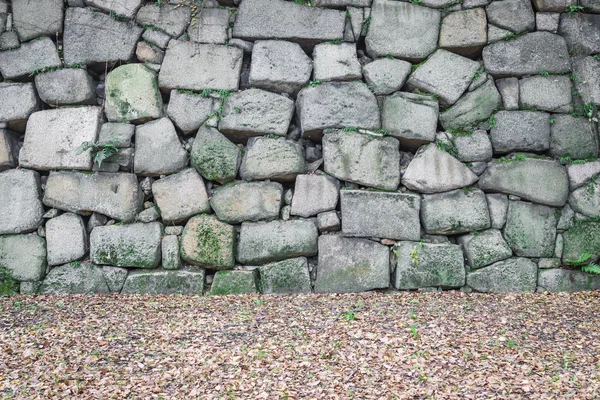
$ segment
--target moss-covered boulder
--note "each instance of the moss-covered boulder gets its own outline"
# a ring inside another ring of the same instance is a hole
[[[458,244],[462,244],[469,266],[474,269],[480,268],[498,261],[506,259],[512,256],[512,251],[502,236],[501,232],[496,229],[490,229],[477,233],[470,234],[459,237]]]
[[[191,164],[204,178],[222,183],[230,181],[236,178],[241,159],[241,149],[234,144],[216,129],[203,125],[199,129],[192,146],[190,157]]]
[[[564,232],[563,236],[564,242],[562,257],[563,264],[575,264],[579,261],[588,261],[584,259],[596,259],[600,254],[600,222],[579,222]]]
[[[219,271],[215,274],[209,295],[231,295],[255,293],[258,293],[256,282],[256,270],[247,271],[239,270],[233,271]]]
[[[214,215],[198,215],[190,219],[185,226],[182,234],[180,247],[182,259],[190,263],[207,267],[206,268],[220,270],[233,268],[235,260],[234,253],[236,234],[234,226],[219,221]]]
[[[52,268],[44,280],[38,291],[41,294],[109,294],[111,291],[104,277],[103,268],[90,262],[74,262],[64,265]]]
[[[46,244],[44,239],[36,235],[26,235],[12,235],[0,236],[0,267],[6,269],[16,281],[39,281],[43,279],[46,269]]]
[[[435,244],[408,241],[398,243],[393,249],[396,259],[396,268],[394,276],[394,286],[398,289],[415,289],[427,287],[462,287],[465,282],[465,274],[463,254],[460,246],[451,244]]]
[[[90,258],[95,264],[127,267],[150,268],[155,268],[160,264],[161,258],[161,239],[163,232],[163,224],[156,222],[150,223],[138,223],[126,225],[116,225],[95,227],[90,236]]]
[[[556,268],[552,269],[539,270],[538,277],[538,287],[550,292],[568,292],[587,291],[600,289],[600,275],[593,275],[581,271]]]
[[[517,256],[526,257],[553,257],[557,230],[556,227],[560,213],[557,209],[545,206],[519,201],[510,201],[507,214],[507,221],[504,230],[504,236],[508,244]]]
[[[467,285],[479,292],[534,292],[536,288],[537,276],[537,265],[532,261],[526,258],[511,258],[471,272],[467,274]]]
[[[109,121],[139,123],[154,119],[160,118],[163,114],[163,105],[162,98],[158,89],[155,73],[141,64],[129,64],[118,67],[106,75],[106,97],[105,112]]]
[[[264,265],[259,268],[261,291],[266,294],[306,293],[311,293],[311,288],[310,275],[306,257],[300,257]]]
[[[122,289],[121,293],[126,294],[179,294],[202,295],[204,285],[205,271],[200,268],[187,268],[178,270],[136,270],[129,273]]]

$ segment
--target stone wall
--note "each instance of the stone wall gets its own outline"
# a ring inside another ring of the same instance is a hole
[[[20,293],[255,293],[357,292],[370,290],[565,291],[600,289],[600,275],[591,274],[600,255],[600,174],[597,109],[600,104],[600,0],[415,0],[408,2],[389,0],[158,0],[0,0],[0,266],[20,282]]]

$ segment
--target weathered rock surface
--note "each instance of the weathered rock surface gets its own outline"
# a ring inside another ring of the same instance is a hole
[[[0,122],[7,122],[9,128],[21,132],[25,130],[27,120],[32,113],[41,109],[41,105],[38,98],[33,83],[8,83],[2,82],[0,85]]]
[[[155,268],[161,263],[161,240],[163,232],[163,224],[156,222],[146,224],[142,223],[138,223],[126,225],[120,225],[102,226],[94,228],[90,236],[90,258],[92,262],[102,265],[108,265],[128,267],[147,268]]]
[[[508,206],[508,198],[506,195],[495,193],[490,194],[486,194],[487,201],[490,215],[491,223],[491,227],[494,229],[502,229],[506,222],[506,217]]]
[[[579,260],[587,258],[592,260],[597,259],[600,254],[600,223],[596,222],[579,222],[565,231],[563,235],[564,241],[562,256],[562,263],[570,265],[577,264]]]
[[[63,26],[64,2],[57,0],[38,0],[34,2],[27,0],[13,0],[11,4],[13,23],[18,33],[20,40],[23,42],[45,35],[51,36],[62,31]]]
[[[98,63],[112,63],[120,61],[127,61],[133,58],[137,42],[143,30],[132,22],[118,21],[103,13],[94,11],[89,8],[69,7],[66,11],[63,41],[64,45],[64,60],[66,65],[77,63],[93,64]]]
[[[35,76],[35,83],[37,91],[42,101],[51,106],[73,105],[94,104],[96,103],[95,85],[93,80],[86,70],[75,68],[67,68],[65,69],[50,72],[42,73]]]
[[[383,95],[390,94],[399,90],[403,86],[412,70],[410,63],[404,60],[392,59],[386,57],[375,60],[363,66],[362,71],[366,82],[371,90],[377,95]]]
[[[136,22],[141,25],[148,25],[156,27],[162,31],[173,37],[178,37],[183,34],[191,20],[192,9],[185,4],[181,5],[165,4],[147,4],[140,8],[136,16]]]
[[[571,192],[568,200],[571,207],[574,211],[593,218],[600,217],[600,183],[598,183],[594,180],[589,182],[585,185]]]
[[[394,277],[394,288],[399,289],[415,289],[425,287],[462,287],[465,283],[465,272],[463,254],[460,246],[449,244],[434,244],[414,242],[401,242],[393,247],[393,252],[396,257],[396,263]]]
[[[480,292],[528,292],[532,293],[536,290],[537,270],[537,265],[528,259],[524,258],[511,258],[474,271],[467,274],[467,285]]]
[[[203,97],[199,95],[182,92],[178,90],[172,90],[170,96],[167,111],[168,116],[177,127],[182,130],[184,134],[191,134],[198,130],[203,123],[208,119],[213,109],[213,99],[209,97]]]
[[[572,86],[570,76],[534,76],[521,79],[519,83],[519,96],[521,107],[523,108],[560,113],[568,113],[572,111],[572,98],[571,94],[572,90]]]
[[[435,50],[438,40],[441,15],[439,11],[407,3],[387,0],[375,0],[372,6],[369,26],[365,41],[367,52],[372,58],[383,57],[389,54],[395,57],[412,61],[420,61],[424,59]]]
[[[338,201],[340,184],[338,180],[325,174],[312,174],[308,175],[300,175],[296,177],[293,200],[291,206],[291,215],[297,215],[303,217],[310,217],[322,212],[332,210],[336,208]]]
[[[477,130],[470,134],[457,134],[445,133],[444,135],[448,138],[456,150],[455,155],[457,160],[464,162],[483,162],[491,160],[493,154],[491,142],[489,136],[485,130]]]
[[[547,32],[533,32],[509,41],[499,41],[484,48],[482,55],[486,70],[495,77],[533,75],[541,72],[556,73],[563,73],[570,72],[571,66],[567,45],[564,38],[558,35]]]
[[[256,283],[257,277],[257,271],[255,270],[248,271],[240,270],[233,271],[219,271],[215,274],[211,289],[208,295],[235,295],[256,293],[258,292]]]
[[[5,234],[13,234],[29,232],[36,230],[41,222],[44,211],[40,198],[41,193],[40,186],[40,177],[38,173],[34,171],[23,169],[11,169],[0,173],[0,210],[0,235]]]
[[[579,164],[572,164],[566,165],[568,176],[570,189],[573,190],[581,186],[594,176],[600,174],[600,161],[590,161]]]
[[[317,252],[317,243],[318,233],[315,224],[309,220],[294,220],[284,221],[279,220],[270,222],[244,222],[241,229],[237,257],[238,261],[245,264],[264,263],[302,256],[314,256]]]
[[[299,92],[296,103],[297,116],[304,137],[315,140],[321,139],[323,130],[327,128],[335,128],[354,127],[366,129],[379,129],[381,125],[377,100],[371,91],[363,84],[359,82],[332,82],[304,88]]]
[[[233,32],[234,37],[252,41],[256,40],[277,38],[292,41],[307,46],[326,41],[343,39],[345,20],[345,14],[341,11],[310,7],[281,0],[245,0],[240,6]]]
[[[490,132],[490,137],[494,152],[498,154],[505,154],[514,151],[526,151],[541,152],[549,149],[550,145],[550,115],[542,112],[526,111],[500,111],[494,115],[495,121],[495,125]]]
[[[591,103],[600,106],[600,60],[593,57],[584,57],[586,58],[575,59],[573,62],[573,72],[578,79],[575,80],[574,84],[579,93],[584,104]]]
[[[105,113],[109,121],[139,123],[154,119],[160,118],[163,114],[163,104],[161,96],[157,86],[155,73],[141,64],[127,64],[119,67],[109,72],[106,78],[106,94]]]
[[[390,287],[389,258],[389,251],[387,247],[375,242],[364,239],[345,238],[337,235],[323,235],[319,237],[318,267],[314,290],[318,293],[350,293]]]
[[[235,179],[241,160],[241,150],[216,129],[203,125],[198,131],[191,149],[190,158],[191,163],[199,173],[207,179],[223,183]]]
[[[261,292],[265,294],[311,293],[311,284],[309,270],[306,257],[300,257],[264,265],[258,269],[260,278],[261,288]]]
[[[313,76],[315,80],[326,81],[341,81],[362,80],[362,70],[356,54],[356,44],[352,43],[343,43],[339,44],[327,43],[323,43],[315,46],[313,51],[314,69]]]
[[[107,294],[112,292],[105,279],[102,267],[89,262],[74,262],[72,263],[52,268],[42,283],[38,292],[41,294]]]
[[[197,21],[193,22],[188,29],[190,40],[201,43],[220,44],[226,44],[228,37],[228,31],[230,16],[231,15],[230,10],[218,8],[203,8],[197,17]]]
[[[306,172],[306,164],[304,156],[304,148],[298,143],[282,138],[259,137],[250,139],[243,159],[240,168],[240,177],[245,180],[256,180],[269,179],[279,181],[293,181],[297,175]]]
[[[215,216],[209,215],[198,215],[190,219],[185,226],[181,239],[181,255],[182,259],[193,264],[204,266],[210,269],[220,270],[233,268],[234,264],[234,252],[236,236],[235,227],[219,221]]]
[[[551,126],[550,139],[550,149],[549,154],[555,158],[568,157],[573,160],[580,159],[597,158],[599,153],[598,150],[598,133],[594,123],[585,118],[580,118],[569,115],[556,115],[551,118],[555,121]]]
[[[43,38],[24,43],[18,48],[13,50],[0,52],[0,72],[5,80],[10,80],[28,78],[31,74],[44,68],[53,68],[62,66],[62,63],[58,55],[57,48],[50,38],[44,36]]]
[[[556,269],[550,269],[540,270],[538,274],[538,286],[550,292],[571,292],[597,290],[600,289],[600,276],[590,274],[579,271],[555,268]]]
[[[134,171],[137,174],[152,176],[174,173],[186,167],[188,163],[188,158],[187,153],[182,146],[172,123],[168,118],[161,118],[161,119],[149,122],[142,125],[136,126],[135,135],[135,148]]]
[[[181,259],[179,254],[179,250],[180,246],[178,236],[174,235],[167,235],[162,238],[161,247],[161,265],[164,269],[171,270],[178,270],[181,266]]]
[[[184,269],[176,270],[136,270],[129,273],[122,289],[121,293],[126,294],[174,294],[201,295],[203,291],[204,285],[205,271],[200,268],[188,268]]]
[[[143,1],[144,0],[86,0],[87,5],[109,12],[111,12],[120,16],[130,19],[134,17],[137,12]]]
[[[242,50],[236,47],[171,40],[166,51],[159,75],[159,86],[162,90],[169,91],[173,89],[186,89],[200,91],[204,89],[225,90],[238,90],[243,54]]]
[[[308,84],[310,79],[313,65],[311,58],[307,56],[300,46],[296,43],[279,40],[261,40],[255,42],[252,52],[252,57],[249,78],[249,84],[256,87],[278,93],[284,92],[290,94],[296,94],[303,87]]]
[[[0,236],[0,265],[4,266],[10,273],[13,278],[18,281],[39,281],[43,279],[46,271],[46,244],[43,238],[36,235],[7,235],[5,236]]]
[[[193,168],[187,168],[178,173],[163,178],[156,181],[152,184],[152,192],[156,203],[160,211],[162,219],[166,222],[180,223],[197,214],[210,212],[209,199],[203,179]]]
[[[367,186],[385,190],[397,190],[400,180],[399,162],[400,160],[398,140],[390,137],[378,137],[354,132],[334,131],[324,134],[323,141],[324,169],[329,174],[339,179]],[[356,149],[362,149],[358,153]]]
[[[491,77],[482,85],[461,97],[455,104],[440,115],[440,122],[445,130],[471,130],[477,128],[482,121],[488,120],[495,110],[499,108],[502,104],[502,99]]]
[[[504,236],[508,244],[517,256],[528,257],[552,257],[554,252],[557,218],[555,214],[555,209],[546,206],[517,201],[509,201],[506,224],[504,228]]]
[[[484,231],[459,237],[458,241],[463,247],[467,261],[471,268],[475,269],[487,266],[488,265],[508,258],[512,256],[512,251],[502,236],[502,233],[496,229],[490,229]]]
[[[575,13],[571,15],[564,13],[560,17],[559,33],[566,41],[568,46],[573,49],[573,52],[579,55],[588,55],[600,52],[600,41],[597,39],[600,38],[600,15],[584,13]]]
[[[283,136],[287,133],[290,122],[294,112],[294,102],[289,98],[259,89],[250,89],[232,95],[226,100],[219,125],[219,130],[231,140],[245,142],[249,137],[272,134]]]
[[[116,267],[112,266],[102,266],[102,271],[105,280],[111,292],[115,293],[119,293],[123,286],[128,274],[128,270],[125,268]]]
[[[0,129],[0,172],[1,172],[7,169],[11,169],[15,167],[17,163],[18,158],[17,143],[16,134],[13,132],[6,129]]]
[[[455,158],[446,152],[437,148],[435,145],[429,145],[425,148],[422,148],[411,161],[402,178],[402,184],[412,190],[422,193],[430,193],[445,192],[450,190],[469,186],[477,181],[478,177],[474,173]]]
[[[495,1],[486,7],[487,16],[489,23],[517,34],[535,30],[535,14],[530,1],[518,0],[504,0],[502,1]]]
[[[81,216],[71,213],[66,213],[47,221],[45,226],[47,247],[47,261],[49,266],[59,265],[80,259],[86,255],[88,248],[88,238],[84,223]]]
[[[100,107],[86,107],[82,108],[65,108],[40,111],[31,115],[28,122],[23,145],[19,158],[20,166],[41,170],[64,169],[92,170],[92,156],[90,151],[80,152],[80,147],[86,142],[96,142],[102,121],[102,112]]]
[[[524,159],[509,159],[505,161],[492,161],[479,180],[479,187],[486,192],[498,192],[515,195],[534,202],[551,206],[560,207],[565,205],[569,192],[567,173],[565,168],[556,161],[524,157]]]
[[[245,221],[254,221],[275,219],[279,217],[280,209],[282,204],[283,188],[281,184],[276,182],[233,182],[213,190],[210,203],[218,219],[224,222],[234,224],[238,224]]]
[[[459,11],[451,13],[444,17],[441,23],[439,41],[440,47],[452,52],[468,57],[470,57],[478,55],[487,42],[487,22],[486,13],[483,8],[474,8],[467,10]]]
[[[341,190],[342,231],[345,236],[373,237],[400,240],[407,240],[418,241],[420,237],[420,225],[419,221],[420,199],[419,195],[399,193],[388,193],[360,190]]]
[[[477,231],[490,228],[491,222],[485,195],[481,190],[475,189],[467,190],[455,190],[444,193],[424,195],[421,205],[421,219],[423,227],[428,234],[439,234],[443,235]]]
[[[101,173],[87,174],[72,172],[51,172],[47,180],[43,201],[46,206],[87,215],[93,211],[121,221],[132,221],[142,208],[143,194],[139,186],[135,175],[126,173]]]

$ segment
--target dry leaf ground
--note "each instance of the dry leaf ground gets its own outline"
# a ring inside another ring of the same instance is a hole
[[[67,398],[100,399],[149,398],[350,399],[567,399],[600,399],[600,293],[513,295],[487,295],[446,292],[437,293],[277,296],[206,297],[181,296],[49,296],[0,298],[0,394],[6,398]]]

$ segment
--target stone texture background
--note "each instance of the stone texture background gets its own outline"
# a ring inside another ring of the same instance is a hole
[[[600,1],[596,0],[327,0],[305,1],[263,0],[0,0],[0,266],[20,282],[20,293],[192,293],[197,294],[351,292],[374,290],[569,291],[600,289],[600,277],[580,270],[600,257],[600,171],[597,110],[600,105]],[[83,143],[95,143],[97,148],[80,151]]]

